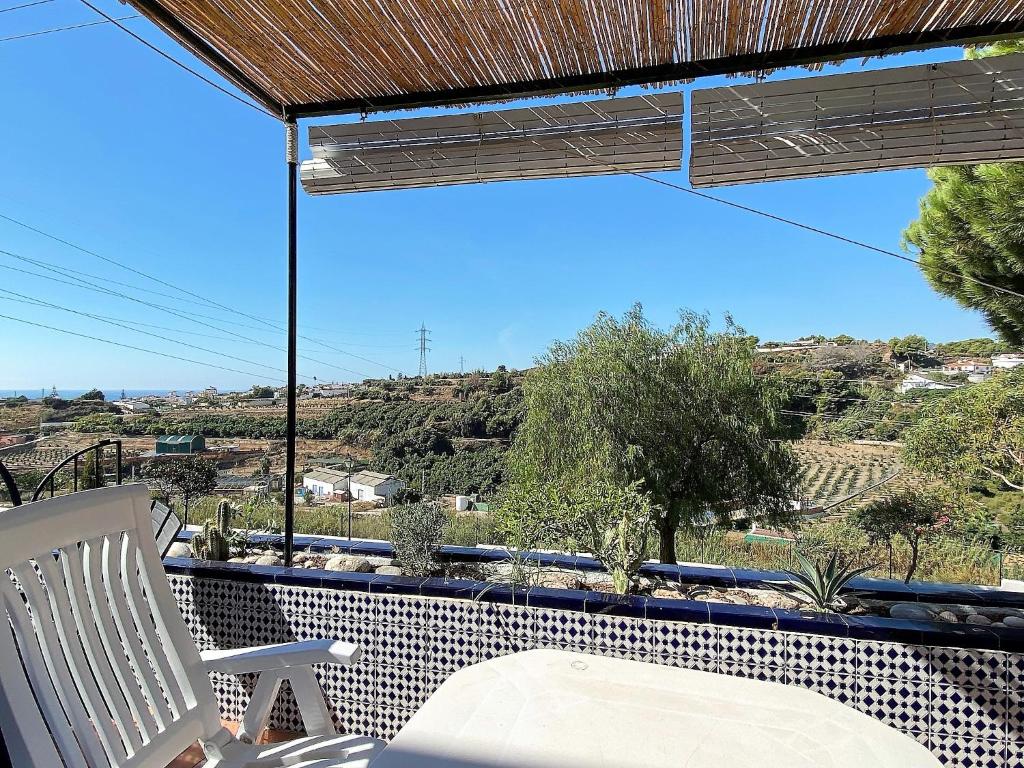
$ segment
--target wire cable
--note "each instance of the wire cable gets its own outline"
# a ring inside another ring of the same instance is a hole
[[[4,13],[49,3],[54,1],[52,0],[34,0],[36,1],[10,7],[0,8],[0,13]]]
[[[0,269],[4,269],[25,274],[42,279],[109,295],[163,311],[190,322],[228,334],[244,341],[249,341],[279,352],[284,350],[279,347],[255,340],[251,338],[203,321],[177,311],[172,308],[140,299],[79,279],[75,282],[58,278],[51,275],[37,273],[7,265],[0,265]],[[373,378],[364,373],[346,368],[306,355],[300,355],[302,359],[364,378]],[[28,259],[0,248],[0,254],[11,256],[15,258]]]
[[[276,120],[281,120],[281,116],[276,115],[262,106],[248,100],[223,87],[162,50],[120,23],[118,19],[113,18],[86,0],[79,0],[86,6],[139,42],[162,57],[224,94],[235,100]]]
[[[13,291],[0,288],[0,292],[17,298],[0,299],[33,305],[46,307],[88,318],[160,340],[184,346],[188,348],[251,365],[268,369],[280,373],[287,373],[287,371],[278,367],[239,357],[217,350],[211,349],[132,327],[131,325],[111,320],[107,320],[94,314],[74,309],[32,297]],[[309,380],[315,380],[312,376],[299,374],[300,377]]]
[[[187,358],[115,341],[101,337],[84,334],[53,326],[27,320],[3,314],[0,314],[0,318],[23,324],[57,332],[126,349],[155,355],[174,360],[254,377],[258,379],[265,378],[265,374],[260,374]],[[283,382],[283,379],[272,379],[278,382]]]
[[[0,38],[0,42],[7,42],[46,35],[60,32],[76,30],[111,23],[104,20],[95,21],[60,27],[41,30],[33,32],[9,36]],[[111,19],[111,21],[124,21],[141,18],[141,15],[136,14]]]

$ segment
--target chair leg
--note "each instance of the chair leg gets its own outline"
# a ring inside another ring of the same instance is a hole
[[[311,667],[307,666],[286,671],[285,675],[290,682],[307,735],[312,736],[332,736],[337,734],[331,714],[327,707],[322,689]]]
[[[237,736],[239,740],[248,743],[255,743],[266,727],[272,707],[277,699],[280,687],[285,676],[280,672],[263,672],[259,677],[243,717]]]

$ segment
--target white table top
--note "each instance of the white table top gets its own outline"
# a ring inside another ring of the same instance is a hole
[[[536,650],[491,660],[459,671],[446,681],[372,764],[372,768],[758,768],[938,768],[939,762],[922,745],[872,718],[814,692],[788,686],[671,667],[553,650]]]

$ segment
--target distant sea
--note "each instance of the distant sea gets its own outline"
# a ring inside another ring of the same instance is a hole
[[[7,398],[22,395],[30,399],[38,400],[51,394],[52,387],[21,390],[0,389],[0,398]],[[135,398],[147,396],[160,396],[165,395],[172,390],[166,389],[161,390],[155,389],[124,389],[126,398]],[[62,389],[58,387],[57,392],[59,397],[66,399],[73,399],[91,390],[81,389]],[[122,390],[119,388],[102,390],[107,401],[120,399]],[[176,389],[180,393],[196,390]]]

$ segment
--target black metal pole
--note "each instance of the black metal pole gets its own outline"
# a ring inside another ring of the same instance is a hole
[[[288,184],[288,322],[287,377],[286,454],[284,554],[284,566],[291,566],[293,550],[296,459],[297,355],[297,187],[298,143],[297,126],[294,118],[286,121],[286,153]]]

